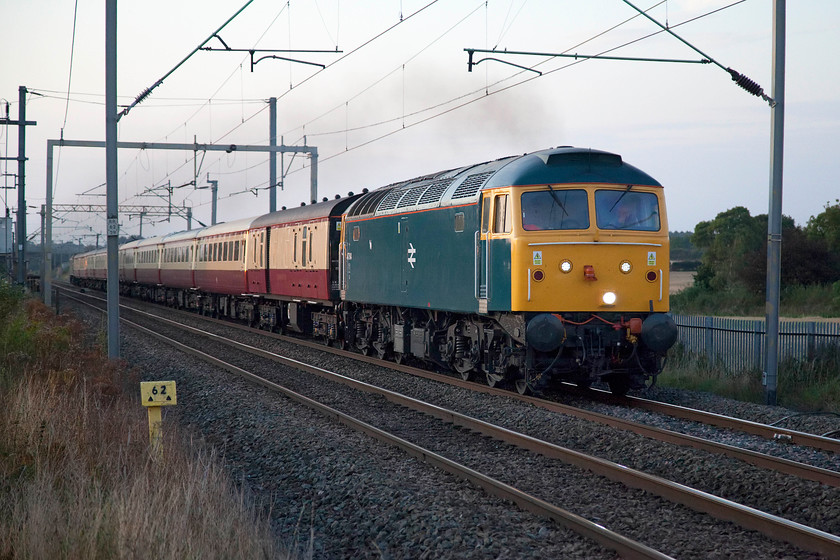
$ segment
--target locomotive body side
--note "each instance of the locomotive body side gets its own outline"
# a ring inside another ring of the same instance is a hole
[[[358,303],[406,307],[462,313],[475,313],[479,311],[476,279],[481,187],[489,177],[510,159],[446,171],[373,191],[362,197],[350,208],[345,218],[343,237],[344,258],[343,299]]]

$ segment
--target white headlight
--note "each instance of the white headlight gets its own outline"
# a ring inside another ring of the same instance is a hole
[[[605,305],[611,305],[615,304],[616,300],[616,294],[613,292],[608,292],[604,293],[602,299]]]
[[[572,269],[572,263],[568,260],[563,260],[560,264],[560,270],[564,273],[569,273]]]
[[[625,274],[627,274],[632,270],[632,266],[630,262],[628,261],[622,261],[620,265],[620,271]]]

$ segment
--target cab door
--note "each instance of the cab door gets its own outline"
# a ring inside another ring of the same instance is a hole
[[[492,195],[489,193],[484,193],[481,203],[481,217],[480,230],[477,230],[474,235],[475,241],[475,295],[477,299],[480,313],[486,313],[487,309],[489,289],[488,280],[489,247],[488,238],[490,219],[492,207]]]
[[[509,189],[487,192],[483,194],[480,232],[476,232],[476,297],[478,301],[480,313],[486,313],[490,310],[506,309],[510,305],[510,276],[512,213],[512,203]]]

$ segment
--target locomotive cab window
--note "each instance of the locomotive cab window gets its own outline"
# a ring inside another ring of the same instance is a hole
[[[511,220],[511,214],[508,194],[495,196],[494,211],[494,222],[493,233],[508,233],[512,230],[510,226]]]
[[[656,194],[648,192],[633,192],[629,186],[623,190],[596,190],[595,195],[595,203],[598,227],[602,229],[648,231],[658,231],[660,227],[658,200]]]
[[[590,224],[588,206],[587,194],[585,190],[577,189],[559,189],[548,186],[544,190],[527,192],[521,195],[521,208],[522,228],[527,231],[557,230],[588,229]]]

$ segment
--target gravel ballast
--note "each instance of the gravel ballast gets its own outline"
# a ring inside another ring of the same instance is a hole
[[[209,443],[223,450],[234,478],[242,479],[260,500],[269,500],[279,534],[293,536],[294,549],[315,551],[315,557],[422,557],[496,557],[500,555],[583,558],[612,556],[550,523],[517,510],[396,451],[338,426],[303,408],[233,380],[232,376],[186,357],[123,328],[122,356],[158,380],[163,372],[179,382],[178,418],[200,431]],[[568,447],[591,453],[744,503],[802,522],[838,534],[837,490],[764,471],[730,459],[652,441],[642,437],[541,410],[501,397],[489,397],[295,346],[296,357],[419,398]],[[587,477],[537,461],[527,452],[512,460],[510,451],[494,459],[494,447],[501,445],[488,439],[487,447],[462,450],[460,460],[478,469],[516,484],[519,472],[536,471],[557,490],[556,495],[573,494],[576,500],[593,503],[585,516],[623,533],[643,526],[653,542],[665,542],[676,557],[692,557],[704,550],[704,557],[757,557],[772,556],[810,557],[778,542],[767,548],[767,538],[756,535],[755,541],[718,546],[717,554],[709,554],[710,543],[670,542],[658,522],[674,505],[640,500],[639,510],[613,508],[604,496],[621,493],[602,481],[595,490]],[[292,345],[225,327],[201,325],[246,342],[285,351]],[[710,523],[707,516],[686,512],[685,524],[701,527]],[[445,436],[427,434],[424,445],[446,447]],[[190,395],[190,405],[181,406],[186,394]],[[230,407],[230,401],[247,404]]]

